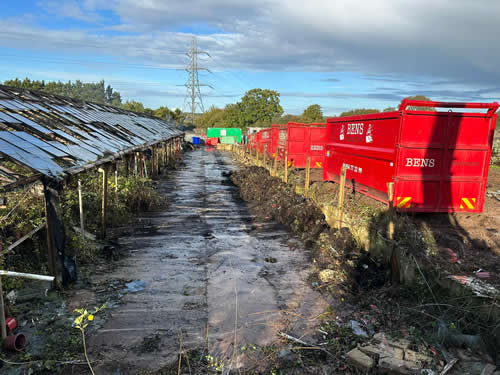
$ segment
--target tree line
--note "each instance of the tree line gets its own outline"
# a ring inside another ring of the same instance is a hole
[[[326,119],[319,104],[313,104],[304,109],[302,115],[285,114],[280,102],[280,93],[274,90],[254,88],[250,90],[236,103],[227,105],[223,108],[211,107],[205,113],[195,115],[194,124],[197,128],[204,129],[211,127],[232,127],[241,128],[245,130],[250,127],[269,127],[273,124],[286,124],[290,122],[299,122],[306,123],[325,122]],[[133,100],[122,101],[122,96],[103,80],[96,83],[86,83],[79,80],[64,82],[47,82],[26,78],[22,80],[17,78],[5,81],[3,85],[45,92],[81,100],[110,105],[124,109],[157,117],[165,121],[172,120],[182,125],[186,120],[186,114],[179,109],[172,110],[165,106],[153,109],[144,106],[141,102]],[[373,108],[360,108],[342,112],[341,117],[393,111],[398,109],[395,107],[387,107],[381,111]],[[408,97],[408,99],[421,100],[431,100],[425,96],[417,95]],[[417,107],[410,109],[425,110],[434,110],[434,108],[426,107]]]
[[[17,78],[4,81],[3,85],[19,88],[45,92],[51,94],[73,98],[74,99],[109,105],[120,108],[157,117],[167,121],[171,119],[179,123],[183,122],[185,117],[182,111],[179,109],[172,110],[165,106],[154,109],[146,107],[140,102],[132,100],[122,101],[122,97],[120,93],[112,88],[109,84],[106,87],[104,79],[96,83],[91,82],[89,83],[78,80],[65,82],[57,81],[32,80],[28,78],[22,80]]]

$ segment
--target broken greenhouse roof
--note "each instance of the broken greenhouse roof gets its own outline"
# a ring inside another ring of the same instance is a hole
[[[35,173],[58,179],[63,178],[65,174],[69,174],[101,159],[114,155],[118,156],[155,143],[183,135],[174,123],[101,104],[89,103],[54,95],[9,87],[0,85],[0,161],[7,160],[22,165]],[[0,184],[14,182],[21,177],[3,166],[0,170]]]

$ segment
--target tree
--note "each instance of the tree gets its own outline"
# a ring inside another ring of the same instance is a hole
[[[287,124],[290,122],[300,122],[302,121],[302,117],[300,116],[290,114],[286,114],[286,115],[281,116],[279,120],[276,122],[279,124]]]
[[[311,105],[305,109],[302,115],[302,121],[307,122],[305,123],[320,122],[323,120],[323,113],[319,104],[314,104],[312,105]]]
[[[398,110],[394,107],[388,107],[384,109],[383,112],[390,112]]]
[[[435,107],[427,107],[413,106],[409,106],[408,105],[407,110],[424,111],[434,111],[436,110]],[[405,99],[412,100],[427,101],[431,101],[431,99],[423,95],[417,95],[413,96],[410,96]]]
[[[139,102],[132,100],[128,100],[123,104],[122,105],[122,109],[139,113],[143,113],[145,109],[143,104]]]
[[[245,129],[251,126],[270,126],[273,119],[275,119],[282,115],[283,109],[280,104],[279,94],[277,91],[264,89],[251,89],[241,99],[241,101],[232,106],[227,108],[229,117],[232,121],[232,123],[237,123],[241,128]]]
[[[200,116],[195,119],[195,123],[196,127],[205,129],[211,127],[230,127],[230,123],[227,122],[226,113],[225,109],[218,108],[214,106],[211,106],[208,111],[205,112]]]
[[[166,106],[162,106],[154,110],[154,116],[162,120],[167,121],[173,118],[174,117],[174,113],[167,107]]]
[[[74,82],[70,81],[64,83],[60,81],[53,81],[49,82],[34,80],[26,78],[22,81],[17,78],[13,80],[8,80],[3,83],[7,86],[10,86],[37,91],[43,91],[48,93],[72,98],[74,99],[88,101],[103,104],[110,104],[116,106],[121,106],[121,96],[119,92],[113,91],[112,87],[109,85],[105,88],[105,82],[102,80],[96,83],[86,83],[79,80]]]
[[[340,117],[352,116],[359,115],[371,114],[381,112],[377,109],[355,109],[350,111],[342,112],[340,115]]]

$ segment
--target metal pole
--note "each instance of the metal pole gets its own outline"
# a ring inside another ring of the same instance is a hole
[[[78,179],[78,189],[79,205],[80,225],[82,244],[86,243],[85,242],[84,231],[84,218],[83,205],[82,190],[81,179]]]
[[[5,315],[4,303],[3,294],[2,281],[0,276],[0,316],[1,334],[2,342],[7,336],[6,324]]]
[[[105,165],[99,170],[103,173],[102,190],[102,201],[101,224],[101,228],[102,238],[106,238],[106,230],[107,208],[107,196],[108,188],[107,190],[108,180],[108,169],[106,165]]]

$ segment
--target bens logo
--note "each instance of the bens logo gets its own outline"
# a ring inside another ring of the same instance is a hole
[[[406,158],[406,167],[426,167],[433,168],[435,165],[435,159],[419,158]]]
[[[349,123],[351,124],[347,124],[347,130],[346,134],[351,135],[363,135],[364,131],[364,123]]]

